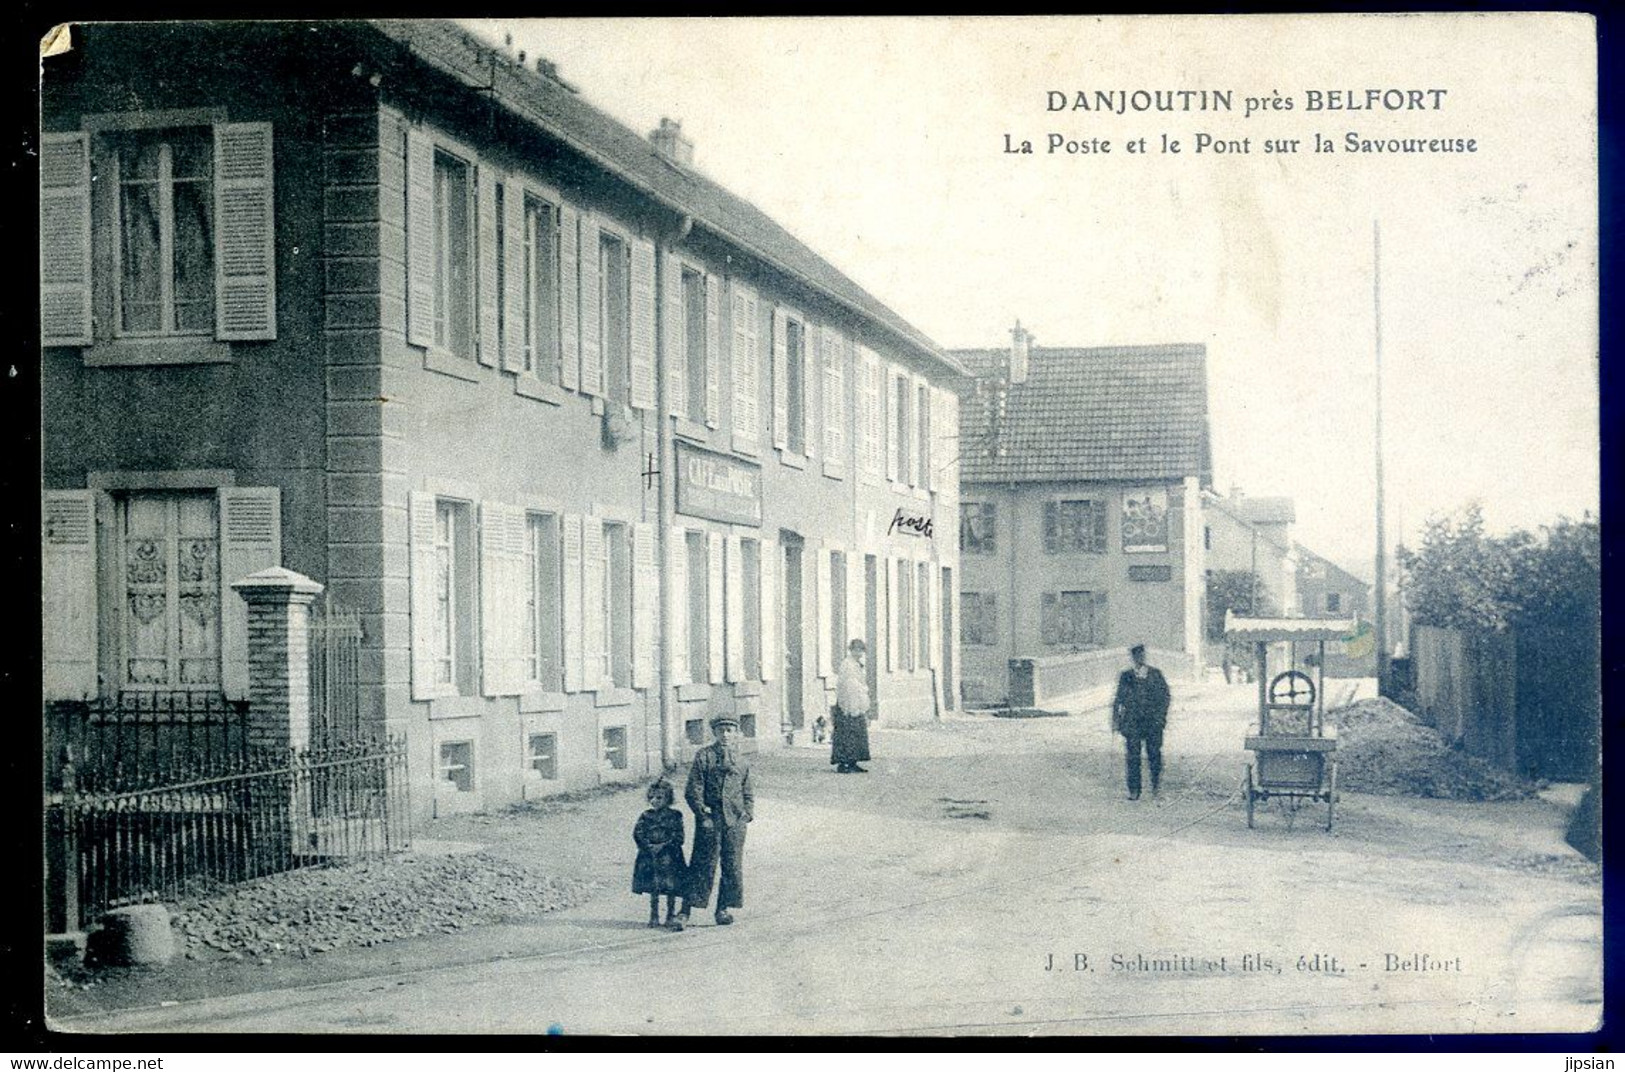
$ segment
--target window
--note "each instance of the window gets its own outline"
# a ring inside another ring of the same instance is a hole
[[[684,336],[686,383],[687,418],[697,423],[704,423],[706,418],[707,388],[706,294],[704,274],[685,267],[682,271],[682,302],[685,329]]]
[[[761,611],[761,592],[760,542],[753,539],[741,539],[742,565],[743,627],[744,661],[747,681],[762,681],[761,637],[763,626]]]
[[[911,482],[913,471],[910,458],[910,402],[911,394],[908,377],[900,375],[895,379],[896,415],[896,426],[894,439],[897,456],[897,474],[899,482]]]
[[[471,741],[442,742],[440,747],[438,765],[440,780],[452,783],[457,792],[473,792],[474,786],[473,746]]]
[[[628,768],[627,731],[625,727],[611,727],[603,730],[603,756],[605,765],[614,770],[624,770]]]
[[[847,459],[846,350],[844,338],[834,329],[825,329],[823,336],[823,421],[824,437],[823,450],[826,468],[830,465],[844,467]]]
[[[1096,500],[1061,500],[1044,503],[1044,528],[1045,552],[1051,554],[1077,552],[1104,553],[1106,549],[1106,521],[1105,502]]]
[[[915,594],[918,617],[917,640],[919,655],[917,665],[930,666],[931,612],[929,594],[929,573],[930,567],[928,563],[918,563],[916,567],[917,572]]]
[[[963,644],[987,646],[997,644],[997,629],[996,596],[992,593],[963,592],[961,596],[961,640]]]
[[[605,566],[603,573],[606,638],[609,648],[609,669],[612,682],[616,687],[629,688],[632,683],[632,630],[633,624],[631,551],[627,524],[611,522],[603,525]]]
[[[896,617],[899,629],[897,641],[898,669],[911,670],[915,668],[915,634],[914,575],[908,560],[898,559],[896,565],[896,573],[898,581]]]
[[[786,324],[787,354],[786,368],[787,414],[786,447],[788,451],[798,454],[807,454],[808,445],[805,441],[806,389],[805,365],[807,341],[804,324],[791,318]]]
[[[181,688],[220,684],[220,557],[217,503],[214,494],[131,494],[122,504],[122,643],[125,685],[134,687]]]
[[[684,724],[686,742],[692,745],[700,746],[705,744],[706,739],[705,722],[702,718],[687,719]]]
[[[830,553],[829,592],[831,633],[829,639],[832,662],[837,669],[845,656],[847,640],[846,630],[847,560],[845,552],[835,551]]]
[[[526,681],[538,683],[546,691],[560,691],[563,687],[561,562],[558,516],[551,514],[529,514],[526,520],[526,529],[524,574],[527,585],[525,596]]]
[[[962,554],[992,554],[995,550],[995,532],[996,508],[993,502],[965,502],[961,504],[960,547]]]
[[[434,344],[458,356],[473,358],[474,282],[472,229],[473,207],[472,168],[467,162],[441,150],[434,153],[433,233],[434,293]]]
[[[434,549],[435,571],[433,642],[437,684],[453,686],[458,694],[469,695],[476,691],[477,657],[475,648],[476,564],[472,526],[472,511],[467,503],[448,500],[436,500]]]
[[[626,405],[630,400],[630,277],[629,248],[626,242],[612,235],[601,233],[599,256],[601,297],[600,306],[604,368],[607,394],[610,399]]]
[[[215,326],[215,239],[212,129],[205,126],[160,130],[122,132],[113,136],[118,198],[117,295],[119,334],[155,336],[213,333]]]
[[[558,779],[557,734],[549,733],[530,733],[527,742],[527,769],[538,777],[549,780]]]
[[[521,333],[524,371],[548,383],[558,383],[560,360],[559,331],[557,319],[559,298],[557,214],[554,206],[526,194],[523,213],[523,292]],[[500,272],[505,260],[499,249],[497,264]],[[498,294],[505,293],[504,285],[499,285]]]
[[[1325,611],[1328,613],[1339,613],[1341,609],[1341,594],[1336,592],[1329,592],[1325,594]]]
[[[709,619],[709,563],[707,534],[701,530],[686,533],[687,554],[688,608],[689,680],[693,682],[707,682],[710,676],[708,623]]]
[[[739,714],[740,732],[742,738],[755,738],[757,734],[757,719],[755,714]]]
[[[922,383],[917,389],[916,400],[916,411],[917,417],[915,424],[918,434],[918,471],[917,486],[922,489],[929,488],[931,459],[930,452],[930,387]]]
[[[1073,648],[1099,646],[1104,640],[1100,620],[1101,600],[1096,593],[1084,591],[1064,591],[1059,593],[1043,593],[1041,605],[1041,626],[1042,642],[1047,645]]]

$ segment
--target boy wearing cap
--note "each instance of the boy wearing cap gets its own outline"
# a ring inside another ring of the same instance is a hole
[[[689,890],[680,917],[686,922],[691,907],[707,908],[720,861],[721,875],[715,918],[717,925],[728,925],[734,921],[729,909],[743,906],[742,863],[747,826],[753,817],[753,791],[748,758],[739,750],[739,724],[736,718],[726,714],[713,717],[710,723],[716,741],[696,753],[685,788],[685,799],[697,822],[689,875]]]

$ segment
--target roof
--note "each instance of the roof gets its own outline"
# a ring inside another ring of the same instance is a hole
[[[963,483],[1056,480],[1105,481],[1173,480],[1198,475],[1205,485],[1210,477],[1205,346],[1199,343],[1083,348],[1031,348],[1026,382],[1009,385],[1001,418],[992,387],[1002,382],[1007,350],[950,350],[965,367],[982,375],[975,392],[968,392],[961,406],[961,478]]]
[[[838,304],[876,324],[919,355],[959,372],[959,367],[932,340],[829,263],[751,203],[695,171],[677,166],[656,151],[648,140],[585,101],[565,85],[508,61],[498,51],[450,22],[379,20],[370,24],[426,62],[481,93],[488,93],[530,122],[656,200],[681,213],[726,242],[786,272]]]
[[[1229,501],[1234,513],[1242,520],[1256,524],[1290,524],[1295,522],[1295,509],[1294,500],[1289,497],[1244,497],[1238,498],[1232,497]]]
[[[1232,611],[1226,610],[1225,634],[1228,639],[1259,642],[1292,641],[1338,641],[1353,635],[1357,627],[1356,620],[1293,618],[1247,618],[1235,616]]]
[[[1206,506],[1224,513],[1241,525],[1246,526],[1259,540],[1272,546],[1284,554],[1291,553],[1297,545],[1288,540],[1279,537],[1270,530],[1253,527],[1268,523],[1263,521],[1256,521],[1245,516],[1236,507],[1238,500],[1209,492],[1204,499]]]
[[[1324,567],[1329,575],[1334,573],[1344,581],[1367,591],[1372,587],[1370,583],[1365,581],[1337,563],[1313,551],[1300,543],[1295,543],[1295,547],[1299,554],[1299,568],[1301,572],[1313,562]]]

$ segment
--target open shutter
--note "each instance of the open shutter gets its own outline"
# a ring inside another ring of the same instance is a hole
[[[88,135],[84,132],[44,133],[40,149],[40,304],[42,346],[86,346],[92,343],[91,270],[91,178]]]
[[[411,681],[413,699],[427,699],[440,692],[435,673],[434,626],[436,595],[436,562],[435,558],[436,508],[434,496],[423,492],[411,492],[409,496]]]
[[[95,492],[87,490],[46,491],[43,505],[42,562],[44,699],[89,699],[98,693],[97,590]]]
[[[633,687],[651,689],[656,683],[655,621],[659,611],[659,574],[657,565],[656,530],[652,524],[639,523],[632,525],[633,599],[633,648],[632,659]]]
[[[777,614],[778,593],[781,582],[782,567],[778,540],[764,537],[760,546],[760,559],[761,575],[759,587],[761,618],[761,677],[764,682],[777,679],[780,659],[778,639],[782,625]]]
[[[579,213],[570,205],[562,205],[559,211],[559,289],[560,293],[559,326],[561,345],[560,385],[571,390],[578,390],[581,356],[581,319]]]
[[[708,675],[710,682],[719,683],[725,679],[724,638],[725,634],[724,605],[724,539],[721,533],[707,533],[707,562],[708,572],[707,595]]]
[[[1111,639],[1107,614],[1108,604],[1108,596],[1106,591],[1096,591],[1093,595],[1093,631],[1094,643],[1104,646],[1110,643]]]
[[[660,264],[661,313],[660,318],[661,352],[665,370],[669,415],[686,417],[688,413],[687,389],[686,334],[682,281],[682,268],[680,260],[670,253],[662,253]]]
[[[582,213],[580,220],[580,254],[579,258],[581,358],[581,392],[602,397],[605,391],[604,380],[602,335],[602,295],[601,266],[602,246],[599,227],[592,217]]]
[[[826,462],[838,465],[845,464],[845,363],[846,355],[845,340],[835,329],[825,327],[823,331],[823,420],[825,433],[824,450]]]
[[[822,329],[804,325],[801,359],[802,408],[802,438],[804,455],[810,459],[814,454],[818,433],[816,415],[815,395],[822,393],[817,380],[820,375],[821,357],[825,344],[825,335]],[[817,453],[823,453],[820,447]]]
[[[409,344],[426,347],[432,345],[434,337],[434,317],[435,275],[433,191],[434,151],[432,141],[421,130],[409,129],[407,135],[406,182],[407,276],[408,287],[407,334]]]
[[[1048,645],[1059,643],[1059,624],[1058,620],[1059,608],[1058,595],[1052,592],[1046,592],[1041,594],[1041,618],[1040,622],[1041,636],[1041,643]]]
[[[887,557],[882,560],[884,569],[886,609],[885,613],[886,633],[886,669],[893,672],[901,667],[898,606],[900,601],[896,564],[896,560]]]
[[[1045,553],[1050,554],[1059,553],[1059,503],[1053,499],[1043,503],[1043,534]]]
[[[729,682],[739,682],[747,679],[744,663],[744,643],[743,630],[744,618],[742,546],[739,535],[730,534],[726,536],[725,585],[725,676]]]
[[[773,425],[773,446],[782,449],[787,449],[788,410],[788,326],[784,309],[774,307],[772,319],[772,376],[774,416]]]
[[[504,695],[507,691],[505,678],[510,647],[508,618],[505,605],[511,582],[508,560],[508,514],[499,503],[480,503],[478,537],[481,602],[480,612],[481,691],[484,696]]]
[[[881,372],[884,383],[885,411],[883,426],[886,456],[885,473],[887,481],[896,482],[899,478],[900,469],[899,446],[897,428],[897,411],[898,401],[896,387],[896,380],[889,365],[882,365]]]
[[[272,127],[268,122],[219,124],[214,127],[216,240],[216,337],[229,341],[268,340],[276,338]]]
[[[759,435],[756,336],[756,296],[748,286],[737,281],[730,281],[731,310],[731,333],[730,362],[733,387],[733,432],[736,437],[755,443]]]
[[[816,645],[817,667],[820,676],[829,677],[833,675],[833,660],[831,646],[833,625],[832,575],[830,549],[819,543],[814,551],[816,566],[816,590],[815,595],[817,615]]]
[[[940,571],[934,562],[926,562],[927,584],[921,596],[927,601],[925,613],[928,620],[928,628],[926,654],[926,668],[935,668],[937,664],[937,652],[941,642],[940,583]]]
[[[643,239],[633,239],[630,251],[630,369],[629,400],[632,407],[647,411],[655,410],[655,385],[656,363],[655,353],[656,331],[655,251],[652,243]]]
[[[1092,549],[1097,552],[1104,553],[1107,549],[1106,522],[1107,509],[1105,500],[1098,500],[1092,504],[1091,511],[1092,532],[1093,544]]]
[[[220,530],[221,672],[222,690],[228,698],[246,698],[248,694],[247,605],[230,584],[248,575],[281,564],[280,527],[281,490],[276,487],[219,488],[218,495]]]
[[[530,326],[525,315],[527,292],[531,284],[525,273],[525,253],[527,241],[524,189],[511,175],[504,185],[501,211],[503,278],[502,293],[497,296],[502,324],[498,333],[501,339],[500,365],[505,369],[517,372],[525,370],[526,349],[533,341],[527,336]],[[540,375],[556,361],[556,354],[531,354],[532,369]]]
[[[872,646],[872,641],[865,635],[866,624],[864,592],[865,559],[861,550],[855,549],[847,553],[846,584],[846,625],[845,632],[849,643],[852,638],[862,638]],[[836,664],[845,658],[846,652],[835,652]],[[869,658],[873,658],[874,653],[870,651]]]
[[[672,685],[688,684],[690,680],[689,667],[689,629],[690,597],[687,564],[687,534],[684,528],[672,528],[668,534],[668,568],[671,581],[671,597],[666,620],[668,627],[669,667]]]
[[[578,514],[564,514],[563,519],[563,587],[564,659],[565,692],[581,692],[584,687],[584,661],[582,597],[583,517]]]
[[[866,428],[867,470],[873,477],[880,478],[884,472],[884,440],[883,369],[877,353],[864,347],[864,354],[867,398]]]
[[[479,328],[476,352],[478,363],[491,367],[505,364],[500,348],[499,320],[502,296],[498,293],[499,275],[506,275],[505,265],[502,273],[498,272],[497,233],[502,224],[498,217],[495,169],[481,162],[476,168],[477,225],[478,241],[478,304]],[[504,233],[505,242],[510,234]]]
[[[705,312],[706,422],[707,426],[713,428],[720,427],[720,402],[721,373],[720,366],[720,309],[722,280],[716,276],[706,275],[704,288]]]
[[[581,571],[582,609],[583,688],[589,690],[603,689],[610,684],[607,660],[608,655],[605,580],[607,575],[606,546],[602,519],[587,515],[582,522]]]
[[[527,570],[526,551],[530,538],[527,513],[522,507],[510,506],[505,509],[507,538],[506,551],[508,579],[503,592],[506,627],[505,694],[517,694],[524,691],[529,677],[527,652],[530,646],[526,606],[532,580]]]

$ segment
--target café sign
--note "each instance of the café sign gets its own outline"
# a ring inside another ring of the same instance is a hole
[[[725,522],[760,526],[761,522],[761,474],[758,466],[733,457],[708,451],[680,441],[676,445],[677,478],[676,483],[677,511],[685,515]]]

